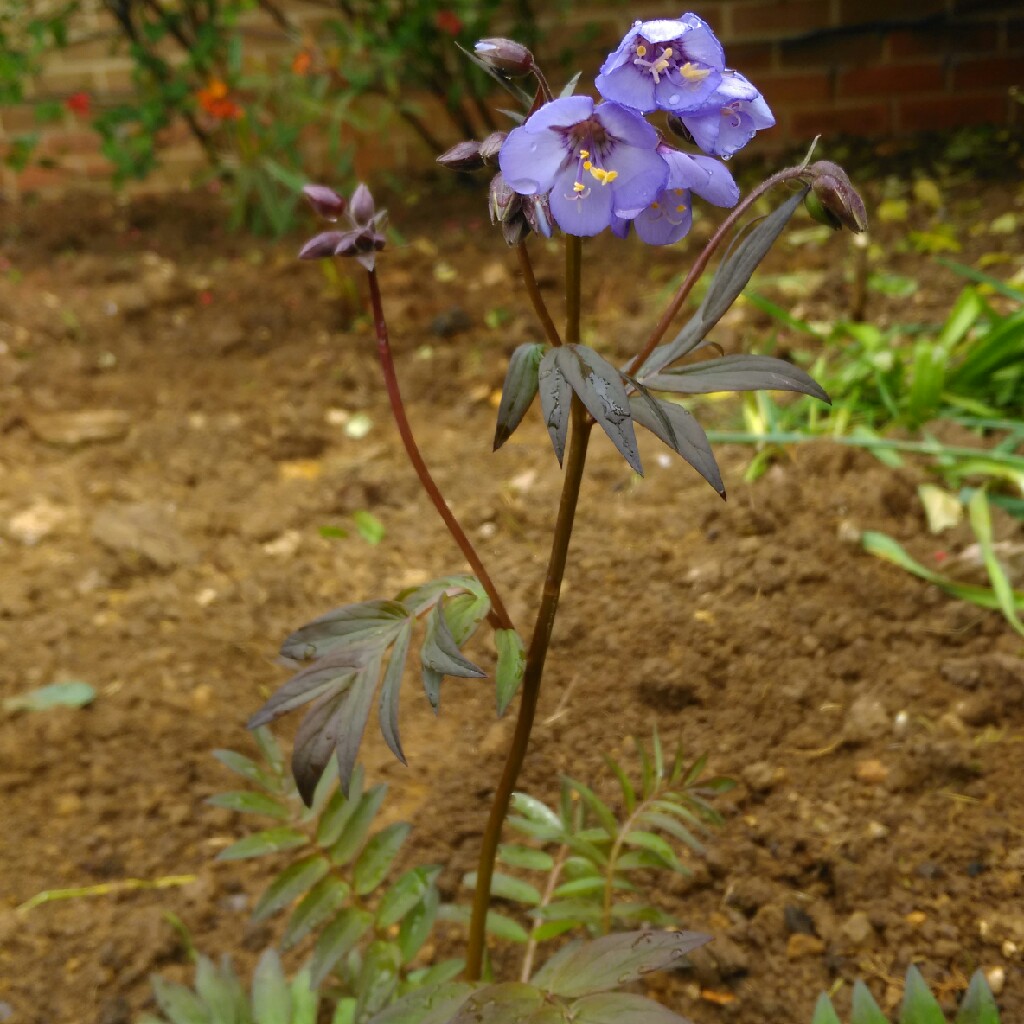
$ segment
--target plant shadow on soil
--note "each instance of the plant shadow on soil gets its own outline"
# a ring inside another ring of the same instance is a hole
[[[163,913],[178,914],[205,953],[231,953],[246,971],[275,932],[248,917],[268,867],[212,861],[249,823],[203,802],[233,782],[209,754],[214,747],[252,748],[243,721],[285,674],[273,662],[277,643],[298,624],[338,603],[373,598],[463,566],[397,451],[366,322],[339,311],[317,266],[295,263],[292,244],[256,244],[220,233],[220,212],[200,198],[118,205],[102,200],[22,210],[0,253],[9,263],[0,279],[0,558],[0,698],[65,677],[90,681],[99,693],[91,708],[0,717],[0,999],[20,1022],[91,1021],[122,1024],[148,1004],[150,972],[190,978],[186,953]],[[647,476],[636,480],[602,437],[594,442],[524,790],[550,799],[563,771],[609,792],[602,754],[629,757],[629,737],[659,732],[741,782],[723,806],[727,821],[690,877],[658,882],[668,911],[717,937],[688,970],[649,983],[697,1024],[807,1021],[817,992],[859,974],[892,1006],[906,965],[917,961],[949,1005],[975,967],[1012,966],[1023,948],[1024,792],[1019,784],[1024,694],[1022,648],[998,615],[956,603],[849,542],[852,528],[887,531],[927,559],[952,540],[927,538],[915,493],[918,473],[886,469],[866,453],[817,445],[791,450],[754,486],[742,482],[747,450],[721,449],[728,503],[651,440],[642,447]],[[525,628],[540,582],[561,477],[535,412],[501,453],[489,451],[506,354],[538,331],[523,307],[513,258],[460,202],[433,210],[430,229],[396,216],[410,241],[381,260],[401,379],[425,455]],[[402,726],[411,768],[394,763],[375,736],[366,749],[368,774],[392,784],[384,815],[416,824],[406,862],[441,862],[447,898],[474,865],[482,820],[512,726],[495,720],[487,682],[448,680],[436,720],[410,672]],[[620,295],[600,282],[621,272],[622,252],[601,240],[587,246],[590,341],[623,357],[641,341],[654,294],[678,271],[678,254],[627,250],[643,287]],[[781,246],[771,267],[819,271],[819,288],[799,300],[806,316],[844,298],[845,237],[795,251]],[[43,889],[194,874],[182,887],[56,902],[19,915],[12,909]],[[928,271],[914,316],[939,320],[957,283],[950,274]],[[724,322],[720,342],[731,352],[767,323],[748,307]],[[380,546],[369,546],[350,525],[355,510],[370,510],[387,530]],[[540,246],[540,281],[557,308],[558,254]],[[1013,976],[1001,996],[1005,1021],[1024,1018],[1024,992]],[[100,409],[121,414],[90,425],[65,414]],[[996,213],[1009,200],[987,185],[978,195]],[[358,415],[370,418],[368,434],[349,428]],[[321,534],[330,525],[350,528],[347,538]],[[485,643],[469,652],[491,668]]]

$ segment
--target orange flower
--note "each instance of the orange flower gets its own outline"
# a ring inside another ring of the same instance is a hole
[[[227,85],[220,79],[211,79],[207,86],[197,92],[196,98],[199,105],[202,110],[217,120],[232,120],[240,118],[243,112],[241,107],[229,98]]]
[[[293,60],[291,68],[296,75],[304,76],[310,71],[312,64],[312,56],[308,50],[303,49],[296,54]]]

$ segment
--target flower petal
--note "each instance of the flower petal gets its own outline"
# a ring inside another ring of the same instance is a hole
[[[686,78],[678,69],[665,74],[654,90],[657,106],[661,109],[680,114],[698,109],[709,103],[719,86],[722,76],[717,70],[704,68],[708,73],[701,78]]]
[[[740,191],[731,173],[723,163],[710,157],[695,154],[689,158],[707,173],[707,181],[703,184],[690,186],[694,192],[707,202],[723,207],[733,207],[739,199]]]
[[[708,24],[696,15],[690,13],[682,15],[681,21],[690,29],[682,37],[681,42],[683,51],[689,60],[701,63],[721,71],[725,65],[725,56],[723,47]]]
[[[607,74],[633,60],[635,42],[638,36],[641,23],[637,20],[623,38],[616,50],[610,53],[600,68],[601,75]]]
[[[555,131],[547,130],[536,132],[531,131],[525,126],[520,126],[510,132],[499,153],[499,165],[504,182],[518,194],[530,195],[547,192],[569,155],[561,137]]]
[[[616,178],[609,184],[614,196],[613,210],[617,215],[630,219],[651,203],[665,186],[668,179],[668,166],[662,157],[653,149],[643,149],[631,146],[619,145],[605,155],[605,169],[616,172]]]
[[[594,116],[614,139],[616,143],[652,150],[656,147],[659,138],[658,133],[635,109],[615,102],[605,102],[595,107]]]
[[[552,215],[559,226],[565,233],[578,236],[593,236],[609,226],[611,220],[613,195],[612,187],[595,183],[586,183],[584,192],[575,192],[576,174],[575,167],[569,167],[559,174],[554,183],[549,198]]]
[[[595,84],[598,92],[607,100],[624,105],[638,111],[649,112],[656,109],[654,81],[652,77],[629,62],[607,72],[603,71],[596,77]]]
[[[677,242],[687,235],[692,224],[692,211],[689,194],[684,192],[682,196],[675,196],[668,192],[662,194],[657,206],[650,206],[634,219],[633,223],[638,236],[647,244],[656,245],[665,245]]]
[[[578,123],[590,117],[595,106],[592,97],[581,95],[554,99],[542,106],[528,118],[522,127],[529,132],[534,133],[555,127],[567,127]]]

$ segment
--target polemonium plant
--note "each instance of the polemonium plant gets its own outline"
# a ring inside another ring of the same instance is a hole
[[[497,713],[502,715],[519,694],[515,729],[483,832],[462,982],[445,975],[390,1006],[356,1001],[354,1013],[378,1023],[505,1022],[561,1018],[596,1024],[624,1016],[670,1022],[677,1015],[642,997],[617,990],[652,970],[673,966],[706,936],[655,930],[607,933],[614,916],[606,902],[597,938],[567,945],[534,972],[532,952],[520,980],[483,983],[485,936],[500,839],[529,743],[562,588],[587,452],[596,425],[636,473],[643,473],[636,428],[651,432],[702,476],[723,499],[727,489],[705,433],[683,402],[692,394],[773,389],[829,398],[804,371],[778,358],[720,351],[712,333],[802,201],[832,227],[866,228],[864,205],[841,167],[822,161],[783,168],[743,197],[723,161],[774,121],[765,99],[745,77],[727,67],[723,48],[709,25],[691,13],[676,19],[637,21],[605,61],[595,83],[598,101],[569,87],[556,97],[531,51],[513,40],[483,39],[471,57],[523,102],[512,129],[458,144],[439,161],[459,171],[490,171],[487,202],[492,222],[515,253],[543,339],[511,351],[493,441],[497,450],[537,404],[564,475],[547,566],[528,638],[517,632],[495,581],[433,480],[406,415],[390,347],[379,273],[386,278],[384,219],[364,185],[349,199],[320,184],[305,189],[312,207],[333,225],[303,246],[302,258],[354,257],[366,270],[383,380],[403,446],[420,481],[470,569],[385,598],[341,606],[301,627],[285,641],[281,654],[295,672],[251,719],[255,728],[299,707],[307,710],[294,741],[291,766],[301,798],[312,803],[330,764],[341,782],[342,815],[353,778],[362,781],[357,759],[366,724],[375,705],[383,737],[400,761],[399,694],[417,633],[419,670],[428,701],[437,710],[445,677],[480,677],[486,674],[465,652],[466,643],[485,623],[493,631]],[[583,241],[608,230],[660,246],[682,243],[691,228],[694,202],[732,209],[701,250],[639,350],[621,366],[581,340]],[[559,843],[599,874],[612,852],[634,845],[636,865],[667,858],[664,838],[630,831],[583,785],[575,792],[597,824],[578,832],[570,793],[562,816],[538,804],[519,804],[535,839]],[[626,822],[643,813],[658,814],[671,835],[682,835],[676,823],[642,801],[659,801],[660,785],[693,785],[701,770],[664,769],[657,740],[653,767],[646,759],[640,793],[620,773]],[[560,329],[535,282],[530,245],[535,234],[564,238],[566,319]],[[715,254],[734,236],[697,310],[679,326],[676,318]],[[750,217],[754,205],[779,185],[789,192],[775,209],[758,220]],[[583,875],[570,883],[580,892],[595,888]],[[527,866],[541,858],[517,854]]]

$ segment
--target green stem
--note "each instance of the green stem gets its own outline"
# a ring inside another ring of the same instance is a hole
[[[572,402],[572,434],[565,462],[565,474],[546,575],[533,633],[526,659],[519,710],[511,745],[494,796],[482,840],[467,948],[465,975],[469,981],[479,980],[482,972],[486,937],[486,921],[495,862],[504,822],[527,751],[538,703],[543,672],[556,616],[584,469],[592,423],[578,398],[574,396]],[[581,240],[574,236],[566,236],[566,343],[575,343],[579,341]]]
[[[378,354],[387,391],[395,421],[407,454],[425,491],[490,599],[492,621],[498,629],[515,629],[493,582],[476,551],[451,510],[423,460],[405,412],[389,342],[388,330],[384,315],[380,290],[375,270],[368,270],[371,302],[378,344]]]

